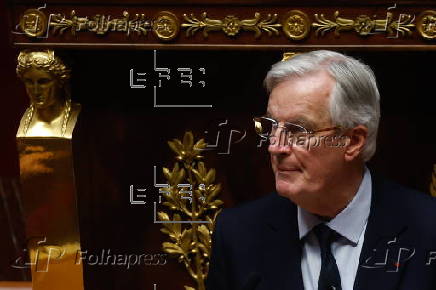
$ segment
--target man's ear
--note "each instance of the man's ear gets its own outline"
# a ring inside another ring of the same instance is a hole
[[[346,135],[348,137],[347,140],[344,155],[346,161],[352,161],[356,159],[360,154],[362,151],[367,139],[368,133],[368,128],[362,125],[359,125],[351,129],[349,129]]]

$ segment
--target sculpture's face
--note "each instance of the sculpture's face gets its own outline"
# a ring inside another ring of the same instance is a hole
[[[49,107],[53,105],[58,101],[60,89],[60,85],[58,80],[51,74],[40,69],[34,68],[32,67],[24,73],[22,78],[26,88],[26,91],[29,97],[31,102],[36,108],[40,109],[44,109]]]

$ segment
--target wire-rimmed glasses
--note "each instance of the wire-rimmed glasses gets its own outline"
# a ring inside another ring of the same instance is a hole
[[[276,120],[269,117],[263,116],[261,117],[254,117],[253,119],[256,133],[261,137],[265,139],[269,139],[276,136],[277,130],[279,128],[283,129],[281,133],[283,132],[287,138],[297,138],[304,137],[320,132],[324,132],[343,128],[340,126],[331,127],[315,130],[310,130],[300,125],[289,122],[284,122],[281,124]]]

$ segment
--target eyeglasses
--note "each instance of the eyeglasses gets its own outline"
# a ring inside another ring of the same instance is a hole
[[[283,128],[284,132],[290,135],[289,137],[297,138],[301,136],[305,136],[311,134],[339,129],[341,129],[341,126],[330,127],[317,130],[310,130],[300,125],[288,122],[284,122],[282,126],[280,126],[278,121],[274,119],[268,117],[262,116],[264,117],[257,117],[253,118],[256,133],[263,138],[267,139],[274,136],[278,128]]]

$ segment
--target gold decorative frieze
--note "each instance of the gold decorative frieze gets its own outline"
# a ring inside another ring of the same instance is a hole
[[[247,31],[251,31],[255,33],[255,39],[261,36],[262,32],[266,32],[270,36],[274,33],[275,35],[279,35],[278,29],[283,25],[277,22],[278,14],[268,14],[263,18],[259,12],[254,13],[254,18],[250,19],[244,19],[242,20],[233,15],[229,15],[222,19],[212,19],[207,17],[207,12],[203,12],[199,19],[193,14],[188,15],[184,14],[183,16],[186,22],[181,25],[183,28],[187,28],[186,32],[186,36],[193,36],[197,31],[202,30],[204,38],[207,38],[210,31],[223,31],[228,36],[234,37],[242,30]]]
[[[415,19],[414,15],[406,14],[400,14],[398,18],[394,18],[393,12],[387,12],[386,19],[373,19],[366,15],[360,15],[354,19],[350,19],[339,17],[339,11],[334,12],[334,20],[329,20],[322,14],[314,14],[316,21],[312,25],[316,30],[315,32],[317,36],[323,36],[329,31],[334,30],[334,35],[339,36],[342,31],[354,31],[362,36],[378,33],[385,33],[391,37],[401,34],[402,36],[406,35],[411,35],[412,33],[411,29],[415,27],[414,21]]]
[[[123,18],[112,18],[111,15],[102,15],[98,14],[92,17],[78,17],[74,9],[72,11],[69,19],[65,15],[57,14],[52,15],[49,27],[53,34],[63,34],[67,29],[74,35],[78,32],[86,31],[95,33],[99,35],[104,35],[110,32],[123,32],[129,35],[132,33],[136,33],[139,35],[145,35],[152,29],[151,19],[147,19],[144,14],[136,14],[132,17],[127,11],[123,11]]]
[[[291,10],[286,14],[284,19],[282,22],[282,27],[283,31],[287,37],[293,40],[300,40],[306,37],[310,30],[310,22],[308,16],[304,12],[297,10]]]
[[[422,13],[419,17],[417,21],[417,29],[420,34],[423,38],[431,40],[436,38],[436,11],[432,10],[427,10]]]
[[[416,18],[414,14],[394,12],[391,6],[382,16],[361,14],[355,17],[341,17],[339,11],[335,11],[332,18],[317,13],[309,16],[301,10],[292,10],[284,14],[254,12],[254,18],[243,18],[233,13],[215,18],[210,18],[207,12],[177,15],[169,11],[161,11],[155,14],[134,13],[124,10],[119,17],[106,14],[84,15],[79,16],[74,9],[67,15],[63,13],[44,13],[46,7],[37,9],[27,9],[22,15],[17,26],[21,33],[33,38],[44,38],[61,36],[67,33],[74,35],[84,32],[93,33],[99,36],[103,36],[114,33],[123,33],[127,36],[134,35],[145,36],[150,32],[161,41],[170,41],[175,39],[180,33],[181,28],[185,29],[184,37],[192,37],[200,32],[204,38],[208,38],[210,32],[220,32],[234,40],[244,31],[253,33],[254,38],[258,38],[264,35],[285,37],[293,41],[301,41],[309,36],[311,29],[315,30],[315,35],[321,37],[331,32],[338,37],[344,32],[353,32],[361,36],[380,34],[388,38],[398,38],[412,35],[414,29],[416,28],[421,37],[428,40],[436,39],[436,10],[427,10],[423,12]]]
[[[98,14],[91,17],[85,16],[78,16],[75,10],[72,10],[69,17],[59,13],[50,15],[48,24],[46,15],[39,10],[33,9],[28,9],[23,15],[20,21],[20,30],[30,37],[43,37],[47,30],[54,36],[61,35],[68,31],[74,36],[79,32],[91,32],[100,35],[105,35],[111,32],[120,32],[124,33],[128,36],[134,33],[140,36],[145,36],[151,30],[160,39],[165,41],[174,39],[178,35],[180,28],[180,23],[176,15],[170,12],[166,11],[159,12],[154,18],[150,18],[143,14],[135,14],[131,15],[128,11],[123,11],[122,17],[115,18],[110,15]]]

